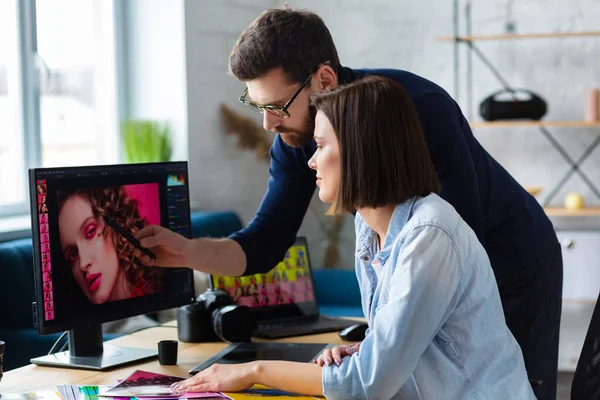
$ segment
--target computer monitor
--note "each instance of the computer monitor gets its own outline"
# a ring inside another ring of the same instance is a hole
[[[133,254],[134,245],[131,237],[143,227],[151,224],[164,226],[187,237],[191,235],[187,162],[182,162],[157,163],[34,169],[29,170],[30,199],[33,238],[35,291],[34,316],[40,335],[68,331],[69,351],[32,359],[33,364],[102,370],[157,356],[156,350],[103,346],[101,323],[176,307],[194,302],[194,288],[192,271],[186,268],[145,267]]]
[[[283,260],[267,273],[239,277],[211,275],[210,285],[214,289],[221,289],[227,291],[232,297],[235,304],[250,307],[254,317],[258,320],[265,320],[303,316],[316,316],[319,312],[315,294],[307,242],[306,237],[297,237],[294,243],[286,252]]]

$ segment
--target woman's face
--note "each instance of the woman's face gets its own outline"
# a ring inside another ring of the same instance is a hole
[[[326,203],[333,203],[337,198],[341,177],[340,156],[338,140],[333,128],[327,117],[321,112],[317,112],[315,123],[314,138],[317,145],[317,150],[308,162],[309,167],[315,170],[317,179],[316,183],[319,188],[319,198]]]
[[[119,261],[114,244],[111,239],[111,235],[102,236],[105,226],[103,221],[97,221],[93,214],[90,203],[83,196],[72,196],[64,204],[59,214],[59,229],[61,248],[76,281],[88,299],[94,304],[100,304],[109,301],[118,282],[122,281],[123,276],[119,266]]]

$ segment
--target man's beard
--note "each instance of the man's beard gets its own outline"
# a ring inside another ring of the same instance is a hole
[[[290,146],[296,148],[300,148],[309,145],[313,142],[314,126],[316,111],[314,107],[310,107],[308,115],[305,119],[304,126],[300,129],[295,129],[282,127],[274,128],[273,131],[279,134],[284,142]]]

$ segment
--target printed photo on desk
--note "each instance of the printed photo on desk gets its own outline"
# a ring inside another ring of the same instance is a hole
[[[154,400],[163,399],[178,399],[183,398],[190,399],[194,398],[211,399],[231,399],[231,397],[221,393],[212,392],[200,393],[187,393],[183,395],[175,395],[170,387],[174,383],[184,380],[185,378],[154,373],[140,370],[136,370],[129,376],[125,379],[109,389],[98,394],[99,397],[110,397],[114,398],[133,397],[140,399],[150,399]]]
[[[56,388],[58,391],[62,400],[98,400],[98,392],[107,390],[111,387],[109,386],[83,385],[67,384],[62,385],[56,385]],[[119,400],[135,400],[135,398],[119,398]]]

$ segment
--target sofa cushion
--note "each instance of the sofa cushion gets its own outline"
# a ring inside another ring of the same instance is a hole
[[[356,306],[361,307],[361,302],[360,291],[357,279],[354,270],[326,269],[313,270],[313,277],[317,299],[320,305]]]
[[[196,211],[191,213],[192,236],[193,238],[206,237],[211,237],[218,238],[225,237],[243,228],[241,221],[236,213],[231,211],[219,212],[206,212]]]
[[[21,328],[32,328],[33,324],[32,313],[32,303],[35,299],[34,294],[32,240],[29,238],[0,243],[0,284],[0,327]]]
[[[321,315],[331,316],[336,317],[349,317],[364,318],[364,314],[362,308],[359,306],[343,306],[327,305],[319,306],[319,311]]]
[[[6,371],[29,364],[31,358],[40,356],[48,353],[52,346],[60,335],[60,333],[49,335],[39,336],[37,330],[32,328],[26,329],[5,329],[3,327],[0,331],[0,340],[5,341],[4,370]]]

